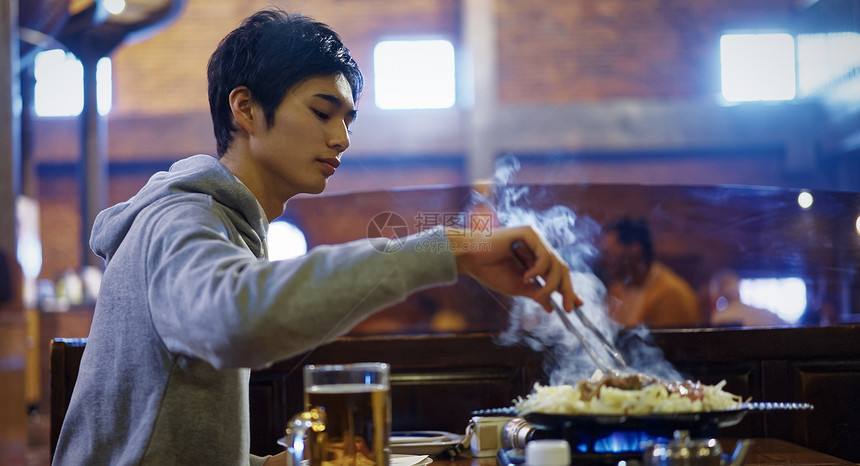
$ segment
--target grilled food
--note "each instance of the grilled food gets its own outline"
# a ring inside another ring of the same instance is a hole
[[[525,398],[520,397],[513,403],[521,416],[529,413],[560,414],[569,415],[586,414],[641,415],[663,413],[718,411],[738,409],[742,402],[741,397],[722,390],[726,381],[711,386],[689,380],[683,381],[665,381],[643,374],[603,373],[599,370],[591,379],[581,381],[575,386],[569,385],[547,386],[535,384],[533,391]]]

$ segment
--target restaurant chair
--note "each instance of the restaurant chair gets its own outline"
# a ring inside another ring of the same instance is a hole
[[[87,339],[83,338],[53,338],[50,345],[50,455],[52,460],[56,447],[60,432],[77,378],[81,360]]]

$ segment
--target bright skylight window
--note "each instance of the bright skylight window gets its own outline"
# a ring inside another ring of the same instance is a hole
[[[801,278],[793,277],[741,279],[739,285],[740,298],[743,303],[752,306],[770,310],[789,323],[796,323],[805,311],[807,306],[806,287],[805,283]]]
[[[788,100],[795,99],[796,88],[794,40],[791,35],[782,33],[768,33],[766,34],[726,34],[721,37],[721,58],[722,92],[725,99],[731,102]]]
[[[66,116],[76,116],[80,114],[83,108],[83,67],[80,61],[72,54],[59,49],[55,49],[38,53],[35,59],[34,75],[36,80],[35,89],[35,111],[37,116],[47,117]],[[97,65],[97,92],[98,110],[101,115],[106,115],[110,110],[112,102],[111,95],[112,91],[111,64],[110,59],[106,57],[100,60]]]
[[[455,57],[453,44],[446,40],[413,40],[409,41],[383,41],[377,44],[374,50],[374,87],[376,106],[383,109],[436,109],[453,107],[455,101]]]
[[[852,32],[801,34],[797,37],[798,80],[799,95],[804,96],[812,94],[824,87],[854,73],[856,69],[860,68],[860,33]]]

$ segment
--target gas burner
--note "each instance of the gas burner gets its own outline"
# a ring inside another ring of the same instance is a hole
[[[638,464],[647,446],[653,443],[665,443],[673,438],[674,429],[630,429],[621,427],[611,428],[607,427],[595,428],[595,426],[579,427],[568,425],[560,429],[550,429],[535,427],[522,418],[514,418],[505,425],[503,431],[504,448],[498,452],[497,459],[500,466],[520,465],[524,463],[524,450],[527,443],[533,440],[548,439],[562,439],[567,441],[571,448],[572,463],[579,465],[599,465]]]

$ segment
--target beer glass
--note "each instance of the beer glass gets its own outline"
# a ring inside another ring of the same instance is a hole
[[[389,466],[389,441],[391,429],[390,366],[385,363],[358,363],[338,365],[305,365],[303,374],[305,411],[291,419],[286,431],[287,464],[299,466],[304,458],[311,466],[361,466],[366,465]]]

